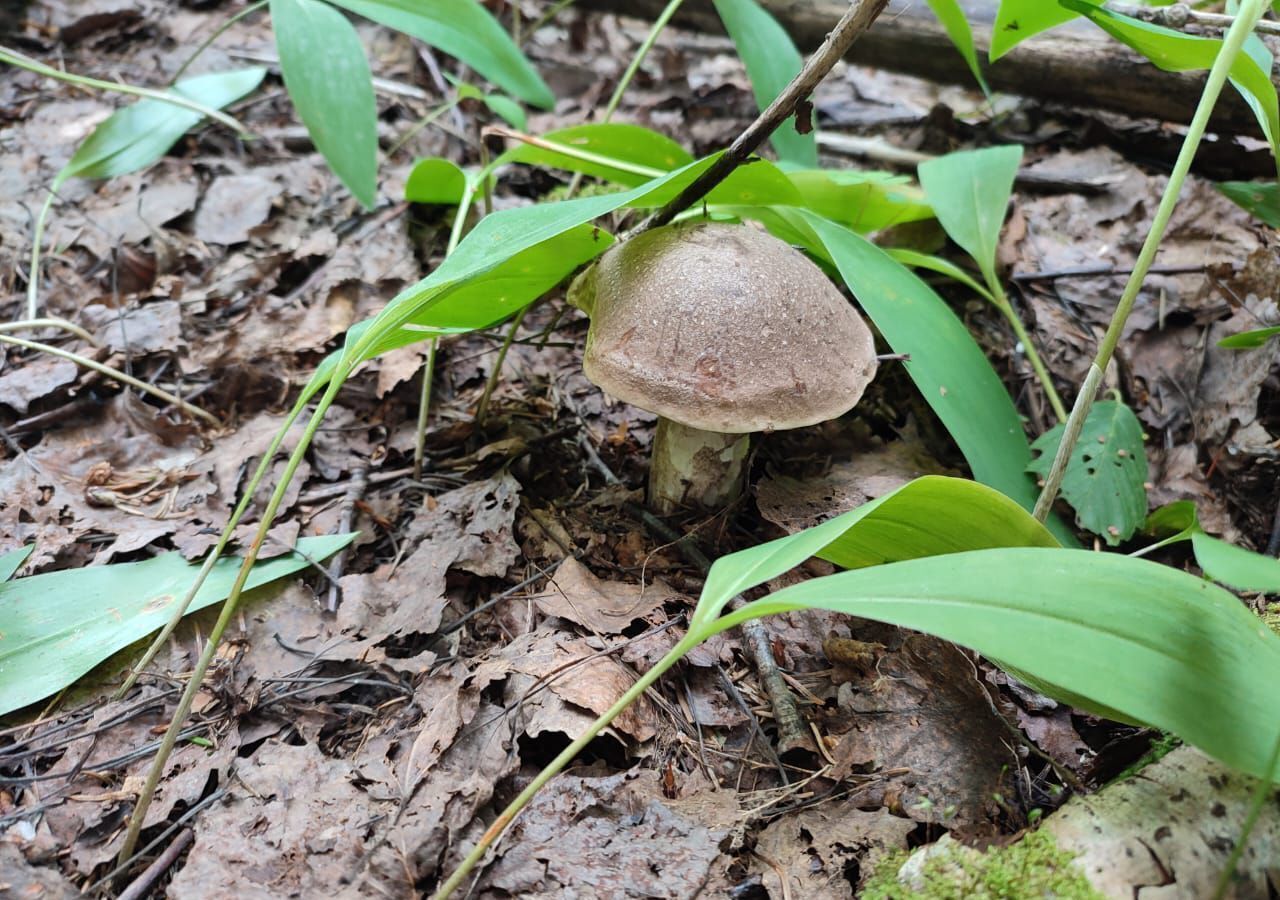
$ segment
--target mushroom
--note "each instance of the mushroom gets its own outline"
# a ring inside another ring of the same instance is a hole
[[[742,491],[750,433],[807,426],[836,417],[854,407],[877,369],[872,334],[853,307],[815,264],[791,245],[750,226],[692,220],[651,230],[610,249],[572,283],[568,299],[591,317],[583,365],[586,376],[606,393],[659,416],[650,467],[649,506],[665,514],[685,505],[718,510]]]

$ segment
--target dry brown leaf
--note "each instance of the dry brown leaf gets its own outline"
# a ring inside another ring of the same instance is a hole
[[[638,619],[646,618],[670,600],[683,601],[692,607],[692,602],[659,580],[644,586],[598,579],[575,558],[566,558],[559,567],[547,587],[535,601],[540,611],[574,622],[600,634],[619,634]]]

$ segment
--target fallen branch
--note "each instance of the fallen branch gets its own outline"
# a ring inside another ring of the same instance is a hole
[[[1117,112],[1133,117],[1185,123],[1192,118],[1204,80],[1204,73],[1166,73],[1093,27],[1083,26],[1056,30],[1030,38],[984,69],[991,89],[1073,107]],[[974,85],[972,74],[940,24],[921,0],[892,0],[878,26],[859,42],[849,57],[849,62],[950,84]],[[818,46],[847,5],[841,0],[760,0],[802,50]],[[1224,93],[1210,123],[1218,132],[1256,134],[1257,120],[1238,94]],[[715,34],[725,33],[711,0],[686,0],[673,22],[678,26]],[[662,6],[661,0],[576,0],[579,7],[641,18],[652,18]],[[981,7],[969,16],[979,57],[985,61],[993,32],[988,11],[995,3],[965,4]]]

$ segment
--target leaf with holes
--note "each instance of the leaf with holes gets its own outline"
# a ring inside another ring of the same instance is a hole
[[[1141,425],[1132,411],[1122,402],[1107,401],[1095,404],[1087,417],[1067,468],[1062,485],[1062,497],[1075,509],[1079,526],[1103,537],[1113,547],[1131,537],[1145,519],[1147,507],[1145,484],[1148,472]],[[1027,469],[1043,478],[1047,476],[1065,429],[1059,425],[1037,439],[1031,447],[1040,454]]]

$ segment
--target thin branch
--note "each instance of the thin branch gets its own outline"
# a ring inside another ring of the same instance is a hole
[[[1182,31],[1187,25],[1220,30],[1226,30],[1235,22],[1236,16],[1218,13],[1204,12],[1193,9],[1183,2],[1164,7],[1151,7],[1120,3],[1108,3],[1103,6],[1109,11],[1154,24]],[[1280,35],[1280,22],[1274,22],[1265,19],[1257,22],[1253,30],[1261,34]]]
[[[748,128],[744,130],[718,159],[675,198],[625,236],[629,238],[644,231],[667,224],[678,214],[698,202],[748,158],[783,122],[794,114],[801,101],[806,99],[840,59],[844,57],[858,37],[866,31],[886,6],[889,0],[854,0],[820,47],[810,57],[794,79]]]

